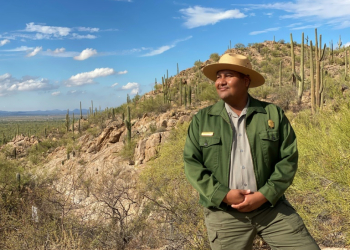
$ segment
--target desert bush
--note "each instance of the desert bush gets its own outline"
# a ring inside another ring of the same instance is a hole
[[[253,97],[258,98],[266,99],[268,95],[274,92],[276,90],[270,86],[264,85],[256,88],[249,88],[249,92]]]
[[[282,109],[287,110],[289,109],[289,104],[290,106],[291,102],[295,101],[296,97],[296,88],[290,85],[284,85],[286,86],[281,86],[276,92],[275,100],[274,100]]]
[[[218,101],[219,97],[218,97],[216,89],[214,84],[206,83],[204,83],[204,82],[200,84],[200,88],[202,88],[202,91],[198,97],[199,100],[202,101],[210,101],[208,102],[213,103],[217,101]]]
[[[297,135],[300,159],[299,162],[299,168],[294,182],[287,194],[303,218],[311,233],[315,237],[317,241],[325,246],[332,246],[343,247],[350,244],[350,206],[348,201],[350,200],[350,169],[349,164],[350,148],[349,139],[346,135],[350,134],[350,128],[348,125],[350,121],[350,113],[348,101],[338,101],[339,109],[337,112],[330,110],[319,111],[315,116],[311,116],[309,110],[300,113],[293,121],[295,131]],[[314,195],[309,195],[311,190]]]
[[[245,47],[245,45],[241,43],[237,43],[236,45],[235,43],[235,49],[244,49]]]
[[[139,188],[141,193],[147,198],[149,203],[153,205],[153,212],[158,215],[152,219],[154,224],[158,225],[157,233],[154,237],[159,239],[163,245],[170,241],[172,249],[208,249],[209,247],[203,217],[202,209],[198,202],[198,196],[196,192],[188,182],[184,174],[183,167],[183,150],[188,127],[188,123],[184,123],[175,130],[173,130],[170,137],[167,142],[162,145],[158,158],[151,162],[149,168],[144,169],[140,177],[140,183]]]
[[[214,61],[214,62],[218,62],[220,58],[219,54],[217,53],[213,53],[210,55],[210,59]]]
[[[124,145],[124,146],[121,151],[118,152],[118,156],[119,155],[125,160],[134,161],[134,157],[135,149],[137,142],[135,139],[132,139],[129,144],[127,141]]]

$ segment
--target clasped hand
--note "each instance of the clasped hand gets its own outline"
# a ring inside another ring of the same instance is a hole
[[[229,205],[231,205],[232,208],[236,209],[241,212],[249,212],[254,210],[258,208],[267,201],[267,200],[262,193],[258,192],[251,192],[250,190],[234,189],[233,189],[228,192],[223,201]]]

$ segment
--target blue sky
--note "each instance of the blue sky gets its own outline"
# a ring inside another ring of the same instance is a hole
[[[144,94],[153,88],[155,77],[159,82],[168,69],[170,75],[176,75],[176,64],[179,63],[180,71],[192,66],[196,60],[206,61],[212,53],[224,53],[231,39],[232,46],[237,43],[247,44],[272,39],[289,41],[289,34],[293,33],[293,39],[300,43],[302,31],[314,42],[314,28],[318,27],[318,32],[323,35],[323,41],[327,46],[332,39],[335,47],[341,34],[343,45],[350,45],[350,0],[336,1],[332,0],[263,1],[223,1],[193,0],[189,1],[111,0],[13,0],[2,2],[0,12],[0,102],[0,110],[17,111],[78,108],[81,100],[84,108],[88,108],[91,100],[101,108],[118,106],[126,101],[126,95]]]

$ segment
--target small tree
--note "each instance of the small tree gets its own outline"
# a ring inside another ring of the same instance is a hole
[[[198,60],[194,62],[194,66],[198,69],[200,69],[202,64],[203,63],[199,60]]]
[[[235,49],[241,49],[245,48],[245,45],[241,43],[237,43],[236,45],[235,43]]]
[[[218,62],[220,58],[219,54],[217,53],[213,53],[210,55],[210,59],[214,61],[214,62]]]

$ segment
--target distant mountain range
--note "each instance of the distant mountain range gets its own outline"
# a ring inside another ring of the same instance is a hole
[[[43,110],[31,111],[1,111],[0,109],[0,116],[4,117],[5,116],[54,116],[65,115],[67,112],[67,110],[60,110],[56,109],[54,110],[49,110],[41,111]],[[77,116],[80,115],[80,109],[69,110],[70,117],[73,113]],[[87,109],[82,109],[82,113],[85,117],[88,111]]]

